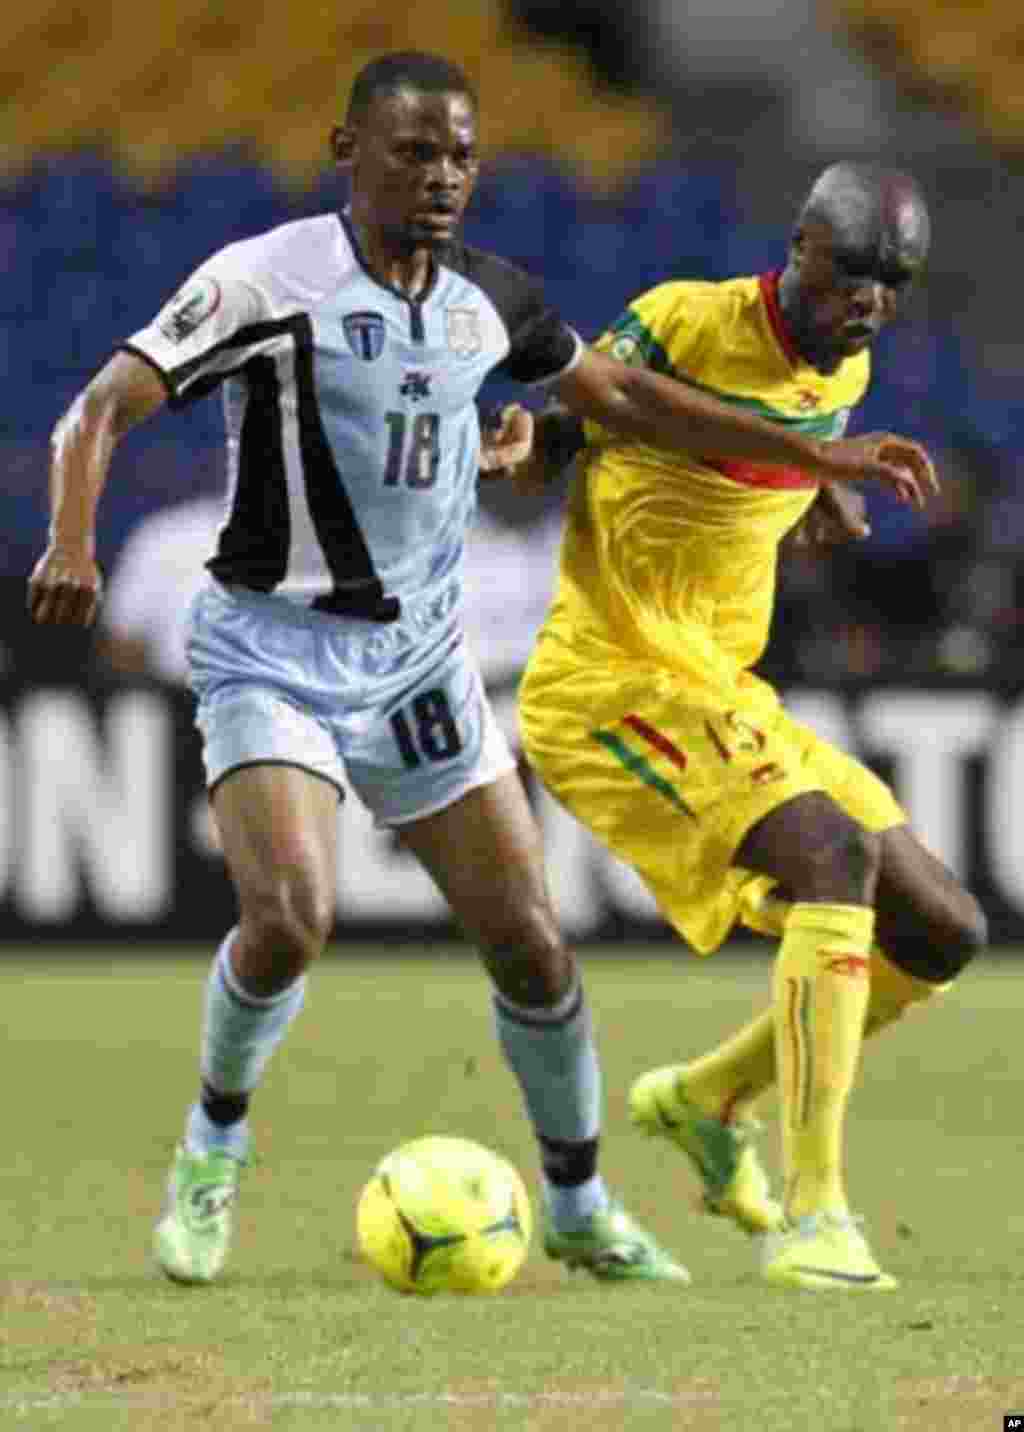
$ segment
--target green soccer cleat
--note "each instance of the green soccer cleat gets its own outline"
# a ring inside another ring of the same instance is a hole
[[[223,1267],[231,1239],[233,1206],[237,1196],[241,1160],[223,1152],[192,1153],[179,1146],[170,1172],[164,1206],[155,1229],[153,1246],[155,1259],[167,1276],[176,1281],[188,1283],[208,1283],[214,1280]]]
[[[621,1206],[613,1203],[608,1209],[593,1214],[582,1230],[562,1233],[552,1225],[549,1214],[545,1215],[544,1249],[549,1258],[564,1263],[569,1270],[584,1269],[602,1281],[624,1281],[633,1280],[691,1282],[689,1272],[658,1245],[654,1238],[637,1224]]]
[[[881,1269],[870,1251],[857,1219],[849,1215],[815,1214],[798,1218],[793,1225],[765,1238],[762,1256],[762,1274],[766,1280],[777,1285],[812,1290],[837,1289],[845,1291],[887,1291],[898,1287],[897,1281]]]
[[[711,1214],[731,1218],[742,1230],[756,1235],[781,1229],[784,1220],[782,1206],[770,1197],[769,1183],[751,1142],[759,1127],[754,1121],[727,1123],[703,1113],[688,1097],[685,1088],[686,1066],[669,1066],[648,1072],[633,1083],[629,1097],[630,1116],[634,1124],[648,1134],[664,1136],[687,1154],[703,1183],[703,1207]]]

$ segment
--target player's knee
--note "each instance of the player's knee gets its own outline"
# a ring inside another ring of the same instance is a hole
[[[482,948],[483,959],[493,982],[505,998],[521,1007],[534,1008],[554,1005],[568,992],[575,976],[575,963],[571,952],[562,941],[555,914],[548,900],[539,898],[521,904],[503,929],[492,931]]]
[[[976,898],[965,890],[960,890],[954,932],[953,944],[957,961],[957,974],[979,953],[987,947],[989,937],[987,916]]]
[[[327,896],[315,880],[301,871],[279,877],[272,885],[243,897],[241,921],[248,943],[259,949],[268,963],[282,972],[297,976],[320,955],[329,936],[333,921],[333,910]]]
[[[937,937],[929,942],[925,977],[937,983],[946,983],[956,978],[973,958],[986,947],[988,940],[988,928],[987,917],[975,897],[960,887],[954,887],[944,912],[943,927]]]

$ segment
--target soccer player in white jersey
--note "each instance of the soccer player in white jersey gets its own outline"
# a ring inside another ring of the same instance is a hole
[[[102,587],[94,556],[95,511],[115,445],[139,421],[223,385],[229,477],[223,528],[190,620],[189,663],[217,827],[240,909],[209,974],[201,1043],[201,1092],[188,1114],[155,1238],[156,1259],[171,1278],[206,1283],[223,1267],[240,1168],[249,1152],[249,1098],[303,1002],[307,971],[333,927],[337,801],[352,789],[382,824],[394,827],[437,882],[492,977],[498,1034],[541,1147],[548,1254],[603,1278],[687,1279],[686,1272],[610,1198],[597,1166],[601,1078],[578,968],[556,929],[535,822],[459,631],[460,571],[479,467],[513,464],[529,445],[529,417],[516,410],[482,449],[474,398],[488,371],[549,386],[567,408],[662,447],[806,468],[822,478],[923,482],[929,460],[912,444],[874,438],[822,445],[587,349],[522,271],[458,243],[456,232],[477,175],[477,102],[463,74],[443,58],[413,52],[382,56],[361,71],[331,145],[352,183],[350,208],[289,224],[215,253],[156,317],[117,352],[60,419],[53,436],[50,540],[29,581],[29,609],[39,623],[91,624]]]

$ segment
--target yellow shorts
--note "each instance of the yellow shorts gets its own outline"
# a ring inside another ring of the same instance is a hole
[[[907,820],[888,787],[864,766],[786,714],[773,687],[746,673],[733,685],[723,706],[708,704],[707,694],[667,670],[638,664],[600,670],[547,659],[552,647],[545,642],[535,650],[520,687],[520,724],[527,757],[548,789],[607,847],[641,874],[668,920],[700,954],[716,950],[737,920],[772,934],[779,926],[770,896],[773,881],[732,865],[734,855],[748,830],[771,810],[801,794],[823,790],[866,829],[879,833]]]

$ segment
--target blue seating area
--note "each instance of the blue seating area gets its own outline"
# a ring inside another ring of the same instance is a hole
[[[0,351],[7,376],[0,437],[8,450],[4,569],[20,571],[38,548],[44,528],[44,478],[47,436],[57,415],[121,337],[142,325],[199,261],[226,242],[336,203],[340,191],[331,173],[307,194],[288,194],[266,170],[237,154],[207,157],[179,169],[172,184],[154,193],[130,188],[104,161],[86,154],[47,160],[0,191],[0,250],[6,275],[0,299]],[[590,338],[619,312],[630,296],[671,276],[719,277],[781,264],[786,238],[742,224],[731,174],[668,163],[639,174],[617,195],[596,196],[546,160],[514,156],[494,165],[483,176],[465,230],[468,241],[495,250],[545,278],[552,302]],[[939,442],[1007,427],[999,403],[967,380],[957,338],[950,330],[892,334],[886,382],[868,399],[865,424],[894,427]],[[209,398],[183,415],[163,415],[129,440],[102,512],[101,554],[111,559],[128,529],[144,511],[208,484],[219,433],[219,405]]]

